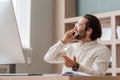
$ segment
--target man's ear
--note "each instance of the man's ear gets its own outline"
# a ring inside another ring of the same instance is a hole
[[[92,28],[88,28],[87,30],[87,34],[91,34],[92,32]]]

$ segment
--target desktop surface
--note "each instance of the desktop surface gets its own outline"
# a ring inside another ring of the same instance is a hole
[[[120,80],[120,76],[102,76],[104,77],[96,76],[64,76],[60,75],[62,76],[0,76],[0,80]]]

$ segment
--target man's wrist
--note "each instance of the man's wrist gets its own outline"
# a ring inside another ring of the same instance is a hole
[[[60,41],[64,44],[68,43],[64,40],[62,40]]]
[[[77,71],[79,68],[79,63],[76,63],[72,68],[73,71]]]

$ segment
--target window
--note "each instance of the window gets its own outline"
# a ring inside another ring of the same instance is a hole
[[[13,2],[13,4],[14,8],[17,21],[19,31],[22,43],[23,48],[30,48],[30,23],[31,9],[31,0],[12,0]]]

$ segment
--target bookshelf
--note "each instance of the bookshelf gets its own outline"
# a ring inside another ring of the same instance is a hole
[[[102,26],[102,29],[107,28],[109,28],[111,31],[110,41],[109,39],[106,40],[98,39],[98,42],[106,45],[110,50],[112,54],[112,67],[107,70],[107,74],[105,75],[112,76],[120,76],[120,61],[119,63],[120,59],[120,40],[118,39],[117,32],[116,33],[117,26],[120,26],[120,11],[114,11],[110,12],[107,12],[95,14],[92,14],[99,18],[100,21]],[[76,0],[55,0],[55,42],[56,42],[61,39],[64,35],[64,33],[68,30],[72,29],[77,21],[79,20],[81,16],[76,17],[75,14],[76,14],[75,11],[75,4]],[[61,71],[61,65],[55,65],[55,72]]]

